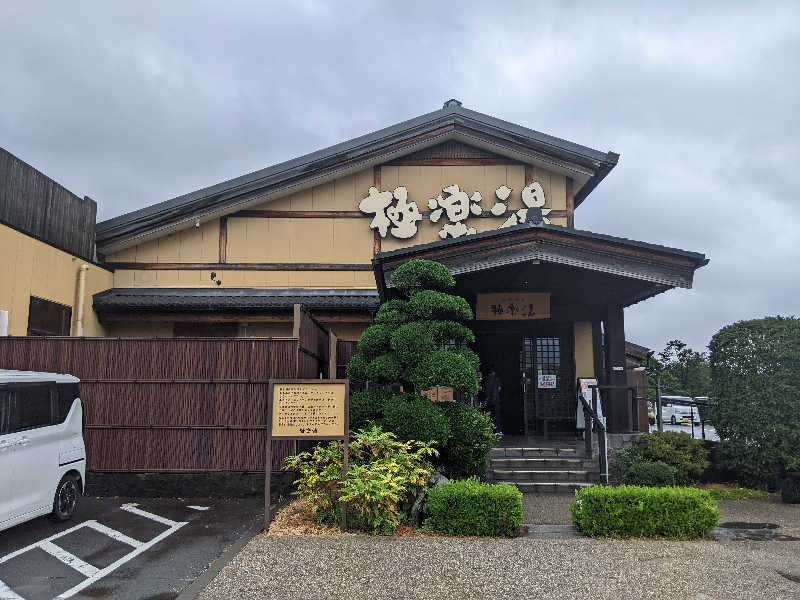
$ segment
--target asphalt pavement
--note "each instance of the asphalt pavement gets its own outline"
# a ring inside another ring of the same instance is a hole
[[[263,527],[263,498],[229,499],[155,499],[91,498],[85,497],[80,500],[75,516],[69,521],[58,524],[48,517],[42,517],[0,532],[0,599],[48,600],[58,597],[128,600],[170,600],[176,598],[194,582],[205,575],[210,579],[232,554],[225,551],[250,540]]]

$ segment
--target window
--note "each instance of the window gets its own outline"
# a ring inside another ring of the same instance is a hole
[[[56,417],[56,423],[60,423],[64,422],[68,414],[75,399],[79,397],[79,384],[75,383],[68,383],[64,384],[57,384],[58,398]]]
[[[561,366],[560,347],[560,338],[554,337],[548,338],[536,338],[536,362],[539,370],[539,374],[549,374],[556,373]]]
[[[71,307],[31,296],[29,307],[28,336],[68,336],[70,333],[71,317]]]
[[[14,431],[22,431],[52,425],[52,413],[51,390],[48,385],[36,385],[34,386],[27,386],[17,389],[15,393],[16,399],[16,415]]]
[[[0,389],[0,435],[7,434],[12,432],[11,415],[11,411],[13,395],[13,391],[6,389]]]

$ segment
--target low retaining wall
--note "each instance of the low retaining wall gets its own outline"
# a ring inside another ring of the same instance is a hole
[[[85,494],[91,496],[148,497],[243,497],[264,495],[264,474],[252,472],[165,473],[113,473],[88,471],[86,477]],[[273,473],[271,479],[271,496],[287,496],[295,479],[294,473],[282,471]]]

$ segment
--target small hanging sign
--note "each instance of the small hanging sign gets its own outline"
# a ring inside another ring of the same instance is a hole
[[[537,378],[537,387],[540,389],[557,389],[557,376],[551,374],[547,375],[543,375],[539,374]]]

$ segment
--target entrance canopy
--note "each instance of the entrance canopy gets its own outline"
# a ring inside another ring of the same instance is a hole
[[[550,292],[552,319],[557,320],[571,320],[587,318],[593,313],[604,313],[609,306],[626,307],[672,288],[691,288],[694,271],[708,262],[703,254],[601,234],[550,225],[523,224],[518,226],[381,253],[375,256],[373,264],[378,290],[383,300],[393,296],[392,272],[403,263],[414,258],[434,260],[445,264],[457,279],[459,293],[468,297],[480,293],[517,291]]]

